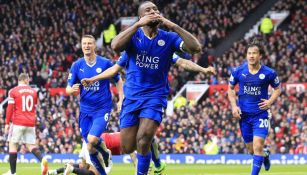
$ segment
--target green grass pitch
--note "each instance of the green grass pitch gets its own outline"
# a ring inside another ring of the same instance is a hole
[[[184,165],[186,164],[178,165],[168,164],[166,170],[163,175],[248,175],[250,172],[250,165]],[[307,165],[272,165],[271,170],[268,172],[264,171],[262,167],[261,175],[307,175]],[[40,164],[17,164],[17,175],[40,175]],[[109,175],[134,175],[134,168],[132,164],[114,164],[112,171]],[[9,170],[9,164],[5,163],[0,163],[0,174],[1,174]],[[49,164],[49,169],[55,169],[64,165],[58,164]]]

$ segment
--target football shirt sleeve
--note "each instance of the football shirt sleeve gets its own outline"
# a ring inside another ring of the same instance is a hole
[[[125,52],[123,52],[119,58],[119,59],[116,64],[117,64],[122,67],[126,67],[128,63],[129,58],[128,60],[128,54]]]
[[[10,89],[9,94],[8,101],[8,105],[6,111],[6,124],[9,124],[11,121],[13,113],[13,109],[15,102],[12,91]]]
[[[77,67],[76,69],[76,63],[72,64],[72,65],[70,69],[70,72],[68,76],[68,80],[67,83],[68,81],[68,86],[72,87],[78,80],[76,71]]]
[[[274,88],[278,87],[280,84],[280,82],[276,72],[275,71],[271,73],[270,80],[270,85]]]
[[[233,70],[229,79],[229,85],[235,86],[238,82],[237,74],[238,70],[237,69],[233,69]]]
[[[118,82],[119,78],[119,73],[118,73],[113,77],[111,78],[116,82]],[[112,62],[110,61],[108,61],[107,68],[107,69],[113,66]]]
[[[183,41],[178,34],[173,32],[169,32],[171,38],[172,44],[172,49],[173,47],[174,51],[185,52],[182,47],[184,42]]]

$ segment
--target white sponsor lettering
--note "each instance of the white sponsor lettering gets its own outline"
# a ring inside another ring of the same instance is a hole
[[[244,94],[253,95],[261,95],[261,87],[249,86],[244,86]]]
[[[99,85],[99,81],[94,82],[92,85],[91,85],[87,87],[82,87],[85,89],[83,90],[90,91],[98,91],[100,89]]]
[[[159,64],[158,64],[160,60],[160,58],[158,57],[154,57],[146,55],[141,55],[137,54],[136,57],[136,65],[143,68],[152,69],[157,69],[159,68]]]

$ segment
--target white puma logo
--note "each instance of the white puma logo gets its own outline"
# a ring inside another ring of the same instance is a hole
[[[84,72],[83,68],[82,70],[81,68],[80,71]]]
[[[247,77],[245,76],[247,75],[242,73],[242,76]]]
[[[141,39],[138,37],[135,38],[141,43]]]

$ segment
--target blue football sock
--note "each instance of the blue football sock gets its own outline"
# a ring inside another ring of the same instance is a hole
[[[152,158],[151,158],[154,163],[155,167],[157,168],[161,166],[161,162],[159,158],[158,157],[155,152],[153,143],[152,142],[151,147]]]
[[[90,154],[90,158],[93,164],[97,170],[100,174],[101,175],[106,175],[106,173],[102,165],[101,164],[100,159],[99,161],[98,155],[99,153],[97,152],[93,154]]]
[[[264,157],[263,156],[255,155],[253,157],[253,163],[251,175],[258,175],[259,173],[264,160]]]
[[[99,140],[94,146],[102,155],[107,167],[108,167],[108,164],[106,162],[108,161],[109,157],[109,152],[107,152],[107,148],[105,147],[104,149],[101,145],[101,144],[103,141],[100,137]]]
[[[137,154],[138,163],[137,166],[137,175],[147,175],[148,173],[149,168],[150,164],[151,156],[152,155],[150,151],[148,154],[144,156],[138,153]]]

